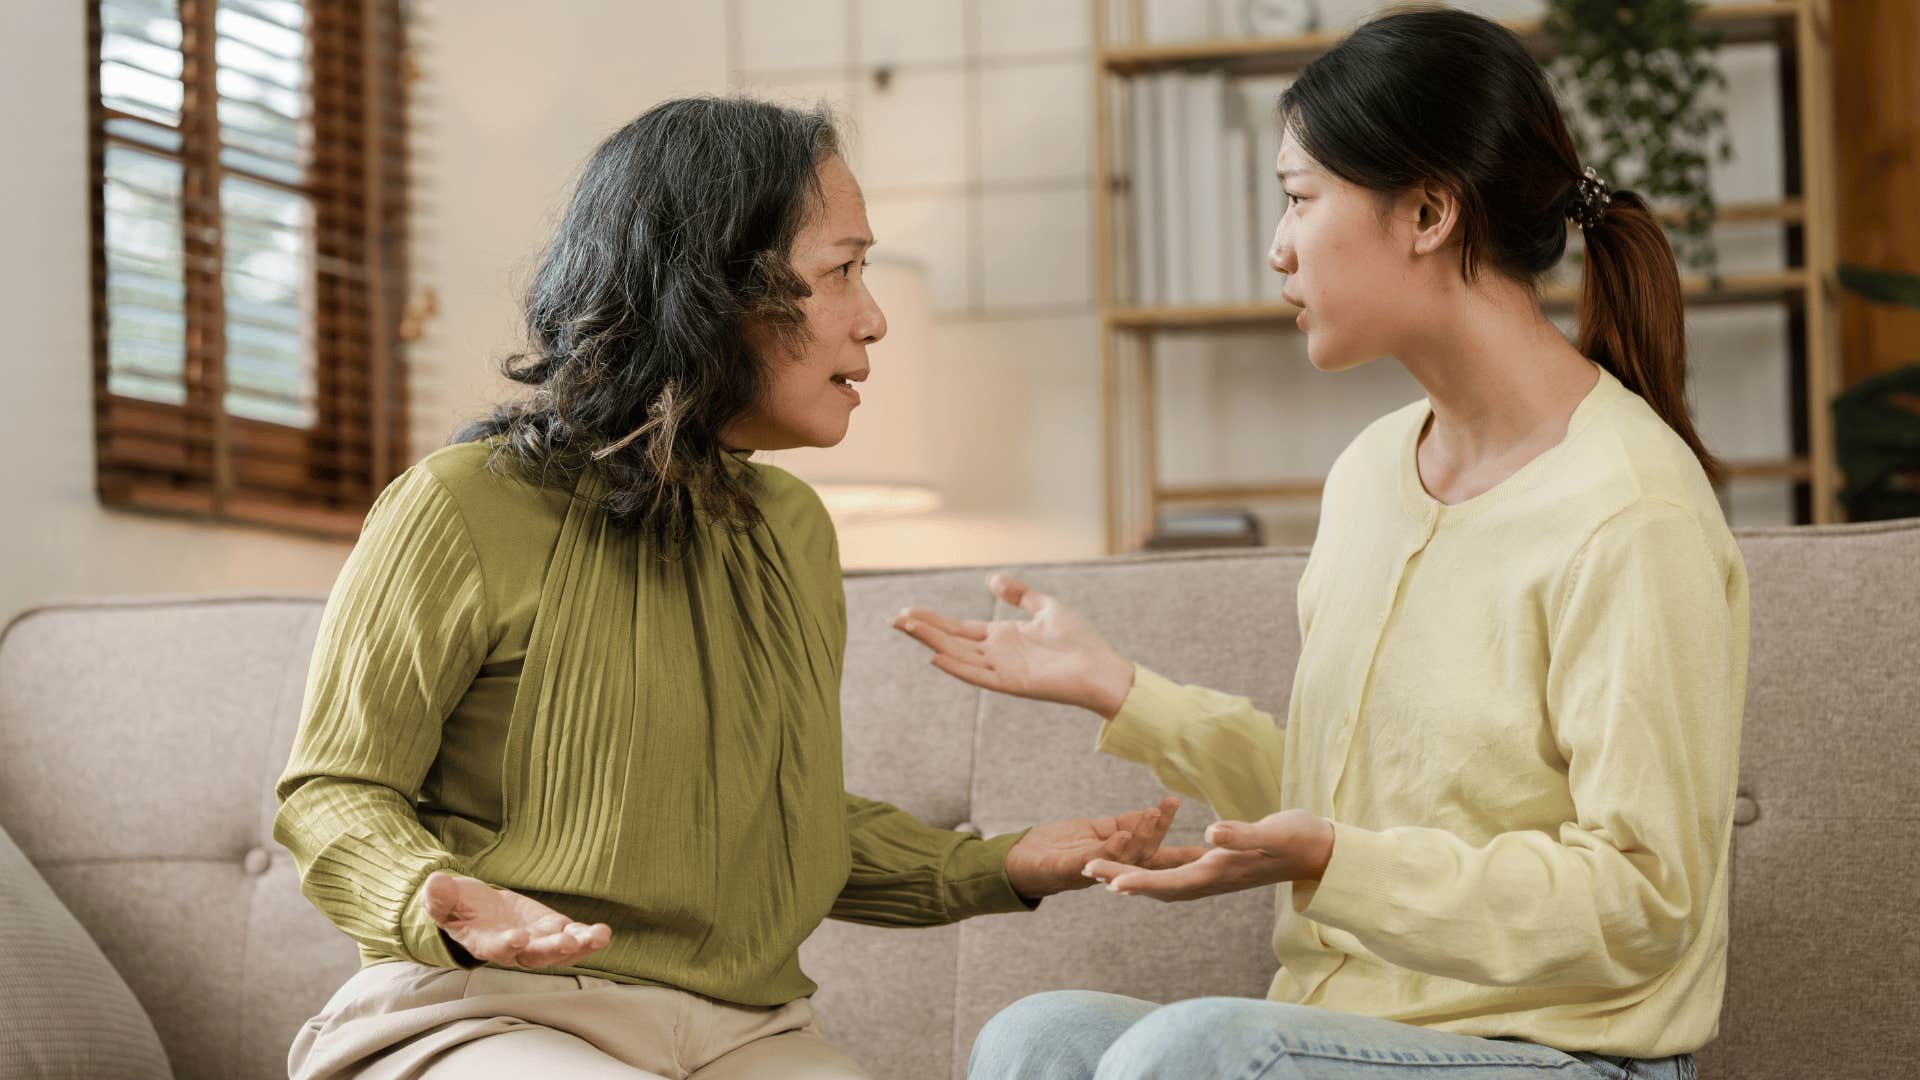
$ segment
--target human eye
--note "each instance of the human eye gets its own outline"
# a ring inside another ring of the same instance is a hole
[[[845,279],[850,277],[851,268],[856,265],[855,261],[850,261],[835,268],[835,272]],[[857,264],[863,268],[871,264],[869,261],[859,261]]]

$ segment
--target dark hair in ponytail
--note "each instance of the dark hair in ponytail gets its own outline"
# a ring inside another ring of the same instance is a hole
[[[1582,169],[1570,134],[1547,76],[1513,33],[1491,20],[1461,11],[1420,8],[1393,12],[1365,23],[1310,65],[1280,98],[1279,113],[1291,134],[1320,165],[1351,184],[1386,195],[1431,182],[1460,200],[1463,274],[1472,281],[1482,265],[1534,288],[1565,253],[1569,211],[1581,197]],[[1615,190],[1610,206],[1584,231],[1587,254],[1581,291],[1577,348],[1639,394],[1690,447],[1711,480],[1720,480],[1721,465],[1703,446],[1686,409],[1684,315],[1678,271],[1665,233],[1638,193]]]

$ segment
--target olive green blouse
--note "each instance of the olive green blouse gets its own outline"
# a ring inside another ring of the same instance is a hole
[[[924,825],[902,811],[843,791],[839,703],[847,619],[834,529],[816,493],[788,472],[729,453],[726,467],[749,474],[764,519],[745,532],[704,520],[684,553],[667,559],[646,539],[618,529],[590,500],[487,470],[485,442],[437,451],[395,480],[375,503],[325,607],[292,756],[279,782],[275,837],[295,855],[305,896],[360,946],[363,965],[404,958],[440,967],[461,964],[419,901],[425,877],[442,868],[527,894],[580,921],[611,924],[612,944],[567,971],[673,987],[744,1005],[779,1005],[816,989],[797,964],[797,946],[827,917],[890,926],[935,925],[985,913],[1028,909],[1005,877],[1005,856],[1020,834],[987,839]],[[585,497],[605,491],[591,471],[577,489]]]

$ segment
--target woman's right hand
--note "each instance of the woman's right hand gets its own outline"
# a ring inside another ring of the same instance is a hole
[[[513,891],[496,888],[474,878],[436,870],[427,880],[423,898],[428,913],[447,935],[476,959],[497,966],[523,968],[553,968],[571,966],[610,943],[611,927],[603,922],[591,926],[568,919],[545,905]]]
[[[1084,707],[1110,720],[1118,712],[1132,686],[1133,664],[1113,650],[1091,623],[1056,599],[1033,590],[1010,575],[996,574],[988,578],[988,588],[997,598],[1028,613],[1032,618],[984,621],[958,620],[919,608],[905,609],[889,623],[933,650],[932,664],[956,678],[983,688],[1017,696]]]

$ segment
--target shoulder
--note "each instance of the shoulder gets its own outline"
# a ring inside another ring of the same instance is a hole
[[[1377,418],[1360,431],[1339,454],[1327,474],[1322,497],[1321,530],[1327,529],[1329,518],[1341,522],[1354,517],[1364,517],[1382,509],[1382,500],[1398,499],[1399,471],[1405,466],[1401,458],[1427,416],[1428,406],[1424,397]]]
[[[522,475],[511,461],[494,455],[494,440],[481,440],[442,447],[417,462],[408,472],[423,475],[459,509],[469,529],[477,535],[539,533],[557,530],[565,515],[571,493],[558,487],[537,485]]]
[[[1369,474],[1392,473],[1400,467],[1400,452],[1424,422],[1428,411],[1427,401],[1423,398],[1409,403],[1372,421],[1353,438],[1336,459],[1329,475],[1329,484],[1349,474]]]
[[[749,460],[746,466],[755,480],[753,491],[755,504],[770,528],[778,534],[796,539],[807,554],[816,557],[829,557],[837,561],[837,535],[826,505],[817,491],[804,480],[783,468],[766,462]]]
[[[1603,528],[1612,533],[1651,522],[1686,517],[1715,548],[1733,544],[1716,493],[1691,448],[1642,398],[1609,378],[1603,392],[1607,395],[1581,430],[1573,435],[1552,482],[1578,494],[1583,512],[1579,514],[1597,534]]]

